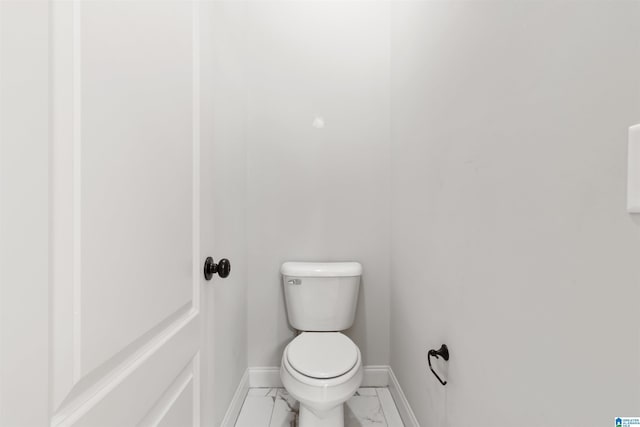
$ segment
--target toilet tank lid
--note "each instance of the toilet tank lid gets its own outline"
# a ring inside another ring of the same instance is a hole
[[[360,276],[362,273],[362,267],[360,263],[356,262],[284,262],[281,267],[281,274],[286,276],[305,277],[347,277]]]

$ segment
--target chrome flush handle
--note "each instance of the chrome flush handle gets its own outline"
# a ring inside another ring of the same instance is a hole
[[[293,285],[301,285],[302,283],[301,279],[289,279],[287,282],[288,284]]]

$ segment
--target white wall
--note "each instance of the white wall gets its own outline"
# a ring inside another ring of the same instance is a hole
[[[230,259],[232,267],[230,277],[222,279],[215,275],[205,296],[210,308],[206,331],[209,335],[208,351],[213,355],[207,362],[209,395],[213,397],[214,425],[219,426],[247,365],[247,273],[245,208],[246,204],[246,155],[245,132],[246,110],[245,53],[244,48],[246,11],[246,2],[230,1],[202,2],[201,7],[206,14],[201,24],[212,42],[213,55],[203,56],[211,61],[203,64],[202,79],[206,83],[203,110],[203,139],[213,143],[204,145],[208,150],[203,155],[203,170],[213,184],[213,192],[203,198],[203,202],[212,206],[213,218],[203,219],[203,228],[212,229],[213,243],[212,256],[217,263],[222,257]]]
[[[637,307],[640,296],[640,219],[625,214],[626,128],[640,120],[640,2],[562,2],[551,0],[531,2],[397,2],[393,4],[392,42],[393,228],[392,261],[391,364],[422,426],[489,426],[507,423],[525,426],[612,426],[614,416],[640,414],[640,349]],[[446,342],[450,346],[449,384],[443,388],[428,371],[425,351]]]
[[[269,1],[249,3],[248,28],[248,198],[247,210],[249,299],[249,366],[278,366],[284,347],[294,335],[287,322],[279,266],[285,260],[356,260],[362,262],[365,270],[355,325],[348,333],[362,349],[365,364],[386,364],[389,360],[389,189],[389,11],[387,3],[381,2]],[[325,129],[311,127],[315,115],[325,117]]]
[[[48,360],[41,356],[48,351],[49,317],[49,260],[49,205],[48,190],[49,168],[49,47],[48,43],[49,19],[49,5],[44,1],[5,1],[0,3],[0,263],[0,425],[48,425],[49,396],[47,388],[33,388],[49,375]]]

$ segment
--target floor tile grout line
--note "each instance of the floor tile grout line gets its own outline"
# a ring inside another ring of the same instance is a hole
[[[379,391],[379,388],[375,388],[376,396],[377,397],[380,410],[382,413],[386,426],[389,427],[390,425],[389,421],[387,417],[387,414],[385,413],[381,398],[378,389]]]
[[[268,421],[267,427],[271,427],[271,425],[273,417],[275,410],[276,404],[275,406],[278,390],[277,392],[278,388],[276,388],[275,387],[276,393],[276,398],[273,398],[272,401],[273,403],[270,416],[269,419],[269,423]],[[265,397],[272,397],[267,395],[272,391],[269,391]],[[274,389],[274,388],[269,389],[271,390]]]
[[[240,420],[240,414],[242,414],[243,409],[247,408],[246,407],[248,395],[248,392],[244,399],[240,408],[240,410],[238,413],[238,415],[233,425],[235,427],[238,423],[239,418]]]

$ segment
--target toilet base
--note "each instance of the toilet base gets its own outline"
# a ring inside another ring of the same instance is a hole
[[[319,417],[303,405],[300,405],[299,420],[299,427],[344,427],[344,404],[340,404],[333,409],[327,412],[324,412],[322,418]]]

